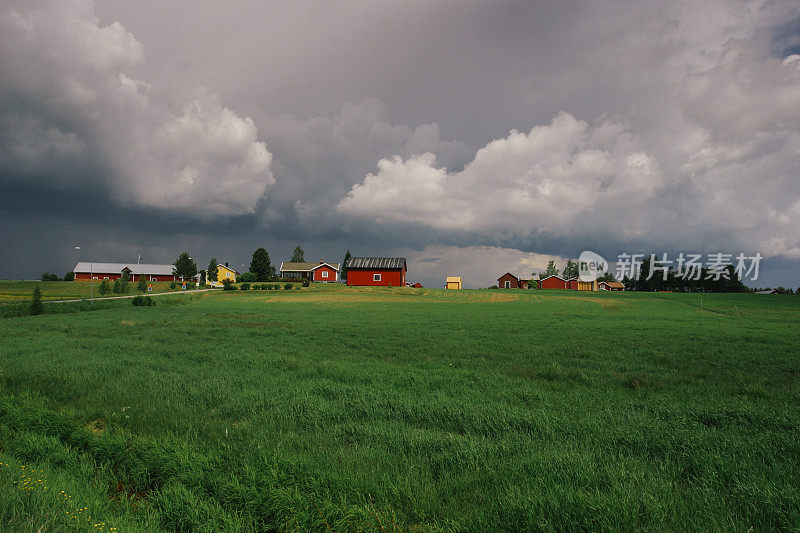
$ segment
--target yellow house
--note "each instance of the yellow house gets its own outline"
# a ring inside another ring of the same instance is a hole
[[[461,277],[449,276],[446,278],[446,282],[445,289],[462,289],[462,284]]]
[[[594,281],[588,282],[577,280],[577,290],[582,291],[598,291],[597,280],[592,280]]]
[[[232,282],[236,282],[237,272],[227,266],[223,265],[218,265],[217,276],[217,280],[207,280],[207,284],[213,287],[222,287],[224,280],[229,280]]]

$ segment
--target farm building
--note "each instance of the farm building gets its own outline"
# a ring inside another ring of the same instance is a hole
[[[347,264],[347,286],[390,286],[401,287],[405,286],[407,267],[405,258],[382,258],[360,257],[351,257]]]
[[[322,260],[318,263],[302,262],[282,262],[280,269],[280,276],[285,278],[308,279],[315,282],[337,282],[340,269],[340,263],[329,263]]]
[[[505,289],[517,288],[528,289],[528,280],[523,279],[509,273],[506,273],[499,278],[498,279],[498,288]]]
[[[624,291],[625,288],[623,283],[614,281],[611,282],[603,281],[598,284],[598,290],[603,291]]]
[[[594,291],[598,290],[596,280],[589,282],[582,281],[578,278],[571,278],[566,281],[566,287],[568,290],[589,291]]]
[[[556,275],[551,275],[539,281],[539,285],[541,289],[567,289],[567,281]]]
[[[118,263],[78,262],[73,269],[76,281],[96,279],[100,280],[105,279],[113,281],[122,277],[126,271],[131,281],[139,281],[143,276],[146,281],[174,281],[178,279],[174,274],[174,266],[170,264],[163,265],[159,264]]]
[[[410,286],[413,288],[423,288],[422,284],[418,282],[417,282]]]
[[[461,289],[462,285],[461,276],[448,276],[446,279],[445,289]]]
[[[236,283],[238,272],[228,266],[228,262],[224,265],[218,265],[217,270],[217,280],[207,280],[207,283],[213,287],[221,287],[224,280],[229,280]]]

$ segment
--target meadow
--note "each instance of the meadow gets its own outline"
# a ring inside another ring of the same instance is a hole
[[[230,291],[161,298],[155,307],[134,307],[127,303],[88,311],[0,319],[0,529],[126,531],[188,530],[451,531],[542,530],[800,530],[800,297],[784,295],[610,293],[582,293],[562,291],[443,290],[314,286],[292,291]]]

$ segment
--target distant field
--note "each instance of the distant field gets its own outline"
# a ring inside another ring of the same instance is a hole
[[[608,529],[765,531],[800,529],[800,297],[789,295],[702,295],[547,291],[371,289],[319,286],[301,290],[204,293],[151,307],[116,306],[96,311],[0,319],[0,530],[141,530],[521,530]]]
[[[18,303],[22,301],[30,300],[35,285],[39,284],[44,300],[82,298],[89,298],[91,289],[93,289],[95,299],[101,297],[98,289],[101,281],[97,280],[93,283],[81,281],[66,282],[58,281],[39,282],[33,281],[12,281],[0,280],[0,304],[7,303]],[[153,292],[166,292],[170,290],[169,286],[171,282],[149,282],[153,287]],[[129,294],[140,294],[136,289],[136,282],[129,282]],[[194,288],[194,284],[190,284],[187,288]],[[105,296],[119,296],[111,293]]]

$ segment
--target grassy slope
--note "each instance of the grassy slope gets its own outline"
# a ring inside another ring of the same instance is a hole
[[[703,295],[670,294],[581,294],[557,291],[454,291],[327,287],[296,291],[214,293],[180,306],[143,308],[123,307],[65,315],[0,320],[0,521],[25,529],[96,521],[125,530],[161,528],[253,529],[258,528],[321,529],[491,529],[570,528],[767,529],[800,527],[800,361],[796,351],[800,299],[791,296]],[[37,469],[41,484],[28,491],[11,484],[22,465]],[[75,511],[84,505],[91,521]]]
[[[43,295],[43,300],[48,300],[82,298],[90,298],[91,283],[83,281],[63,282],[58,281],[52,282],[14,281],[0,280],[0,304],[9,303],[16,303],[29,301],[34,290],[35,285],[39,285]],[[169,286],[171,282],[149,282],[153,287],[153,292],[170,292]],[[94,298],[100,298],[99,287],[102,280],[96,280],[93,284]],[[138,294],[137,282],[129,282],[129,295]],[[189,283],[186,288],[194,288],[194,283]],[[110,292],[107,296],[119,296]],[[109,282],[113,287],[113,281]]]

